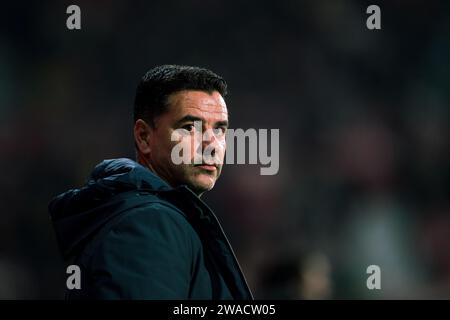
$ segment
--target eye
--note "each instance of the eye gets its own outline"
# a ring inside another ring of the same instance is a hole
[[[220,136],[224,134],[225,134],[225,133],[227,129],[226,127],[220,127],[215,129],[214,130],[214,134]]]
[[[190,132],[193,131],[194,127],[194,124],[187,124],[183,126],[182,125],[182,129],[184,129]]]

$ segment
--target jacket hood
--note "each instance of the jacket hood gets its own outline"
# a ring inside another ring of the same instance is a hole
[[[168,184],[145,167],[129,159],[122,158],[105,160],[95,167],[84,186],[78,189],[71,189],[55,197],[49,204],[49,210],[56,234],[59,247],[65,259],[76,254],[91,237],[107,222],[118,213],[131,208],[137,204],[128,197],[120,197],[125,193],[136,191],[156,192],[173,190]]]

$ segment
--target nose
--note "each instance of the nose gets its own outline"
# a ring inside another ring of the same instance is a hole
[[[209,129],[204,132],[204,133],[202,141],[202,146],[204,150],[207,146],[208,147],[211,149],[211,155],[213,156],[215,155],[216,147],[217,149],[218,140],[214,133],[213,129]]]

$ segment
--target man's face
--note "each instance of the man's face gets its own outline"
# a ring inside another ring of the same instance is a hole
[[[155,126],[150,129],[151,133],[149,140],[150,152],[145,156],[151,169],[172,186],[186,185],[199,195],[206,191],[212,189],[221,172],[226,146],[225,135],[228,124],[228,114],[226,105],[222,96],[216,90],[210,94],[202,91],[185,90],[169,95],[167,110],[155,119]],[[172,158],[172,150],[176,145],[189,154],[183,156],[190,159],[189,163],[175,164]],[[211,151],[212,158],[206,160],[202,155],[206,148]],[[201,163],[194,162],[194,158],[201,159]],[[194,121],[201,126],[201,133],[198,125],[194,125]]]

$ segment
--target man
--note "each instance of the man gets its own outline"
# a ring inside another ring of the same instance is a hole
[[[65,192],[51,201],[49,209],[63,257],[81,269],[81,289],[66,290],[66,299],[253,299],[232,249],[215,215],[200,198],[203,193],[212,189],[221,172],[225,149],[225,135],[228,124],[228,113],[224,98],[227,88],[226,82],[213,72],[202,68],[171,65],[163,65],[150,70],[142,79],[137,89],[134,108],[134,140],[136,148],[137,162],[127,159],[105,160],[95,167],[84,187]],[[193,160],[178,165],[177,155]],[[201,152],[209,148],[209,157],[203,157]],[[173,151],[176,146],[182,150],[178,154]]]

